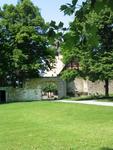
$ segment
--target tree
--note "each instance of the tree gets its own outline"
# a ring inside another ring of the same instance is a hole
[[[15,86],[18,85],[22,85],[22,84],[26,78],[37,77],[40,75],[40,70],[42,70],[46,69],[49,65],[50,61],[52,60],[53,52],[49,46],[47,35],[47,31],[48,27],[45,23],[43,18],[42,18],[39,10],[38,7],[34,6],[32,2],[29,0],[20,0],[15,7],[14,5],[8,5],[6,3],[0,11],[0,42],[0,76],[1,80],[0,82],[1,86],[3,86],[7,84]]]
[[[106,8],[99,13],[99,17],[97,22],[97,26],[99,38],[99,43],[95,50],[97,51],[95,52],[93,48],[93,63],[95,64],[91,64],[92,68],[93,68],[93,72],[96,72],[98,75],[98,79],[103,80],[105,80],[105,95],[108,96],[109,96],[109,80],[112,79],[113,79],[113,47],[113,25],[113,13],[111,9],[110,8]],[[96,58],[96,62],[95,60]]]
[[[112,58],[113,54],[113,25],[113,5],[109,5],[113,2],[97,0],[99,1],[87,1],[89,0],[85,1],[78,11],[72,11],[75,12],[75,18],[70,27],[70,32],[66,35],[68,35],[68,39],[65,35],[65,42],[62,47],[63,51],[64,58],[67,62],[74,59],[78,60],[80,66],[78,71],[79,75],[85,78],[88,78],[93,81],[98,80],[105,80],[105,95],[108,96],[109,94],[109,80],[113,78],[113,71],[112,73],[113,67],[113,62]],[[71,46],[68,46],[68,44],[71,40]],[[76,72],[75,75],[76,77]]]
[[[67,32],[67,28],[65,28],[63,22],[60,21],[58,24],[58,26],[55,21],[51,21],[49,25],[49,29],[47,33],[48,35],[48,39],[53,47],[55,47],[57,56],[60,52],[60,46],[63,40],[63,37],[66,30]]]
[[[83,0],[82,5],[82,6],[87,3],[88,4],[90,5],[90,11],[92,9],[96,11],[97,13],[100,12],[101,9],[104,9],[105,6],[107,6],[111,8],[112,10],[113,8],[113,1],[109,0]],[[79,13],[80,5],[78,9],[77,4],[79,0],[72,0],[72,1],[71,5],[70,3],[67,3],[63,5],[61,5],[60,10],[64,12],[65,15],[70,15],[75,14],[76,16],[77,12],[77,9]],[[83,11],[83,9],[85,8],[81,7]]]
[[[48,94],[48,98],[51,98],[52,94],[56,94],[58,90],[57,85],[54,83],[50,82],[49,84],[49,82],[43,86],[42,87],[42,91]]]

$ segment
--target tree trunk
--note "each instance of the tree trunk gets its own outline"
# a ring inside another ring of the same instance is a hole
[[[108,97],[109,95],[109,80],[107,79],[105,79],[105,96]]]

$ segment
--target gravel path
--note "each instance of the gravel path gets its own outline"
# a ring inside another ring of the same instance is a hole
[[[72,103],[85,104],[95,105],[104,106],[113,106],[113,102],[99,102],[95,100],[88,100],[78,101],[64,100],[55,100],[55,102],[68,103]]]

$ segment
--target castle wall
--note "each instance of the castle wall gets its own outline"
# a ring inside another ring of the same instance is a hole
[[[66,83],[59,78],[54,78],[55,77],[51,78],[45,78],[35,79],[27,80],[23,86],[22,88],[4,87],[0,87],[0,90],[4,90],[6,94],[6,102],[17,101],[26,101],[37,100],[41,100],[42,98],[42,89],[41,87],[47,83],[50,82],[55,82],[57,84],[58,90],[58,98],[62,98],[66,96]]]
[[[94,82],[88,81],[88,92],[90,95],[94,95],[92,94],[97,95],[101,95],[105,94],[105,85],[104,81],[98,81]],[[113,80],[110,80],[109,83],[109,94],[113,94]]]
[[[67,84],[67,88],[68,92],[72,93],[71,92],[76,96],[79,92],[80,94],[95,95],[103,95],[105,94],[105,90],[104,85],[105,85],[104,81],[98,81],[94,82],[87,80],[85,80],[81,78],[76,78],[75,80],[70,82]],[[113,80],[110,80],[109,83],[109,93],[112,94],[113,92]]]

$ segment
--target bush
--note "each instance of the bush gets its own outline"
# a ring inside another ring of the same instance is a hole
[[[54,83],[48,83],[42,87],[43,92],[50,92],[57,93],[57,85]]]

